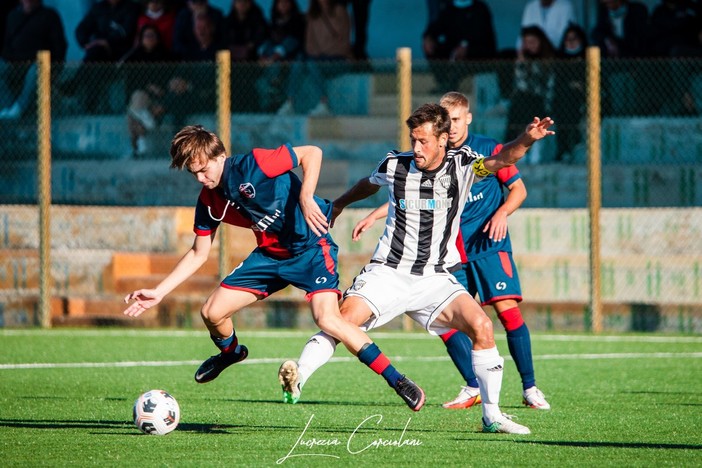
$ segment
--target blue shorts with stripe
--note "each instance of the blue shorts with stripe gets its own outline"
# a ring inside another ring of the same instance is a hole
[[[306,292],[306,300],[310,298],[314,293],[325,291],[332,291],[342,295],[338,289],[339,277],[337,269],[338,261],[338,247],[328,235],[320,238],[318,243],[301,254],[291,258],[283,259],[274,257],[257,248],[221,282],[221,287],[246,291],[266,297],[290,285],[294,286]]]
[[[479,295],[480,305],[488,305],[502,300],[511,299],[521,302],[522,294],[517,269],[510,252],[498,251],[490,255],[463,264],[461,270],[452,273],[472,296]]]

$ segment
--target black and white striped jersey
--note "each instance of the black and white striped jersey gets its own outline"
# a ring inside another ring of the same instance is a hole
[[[412,152],[390,152],[370,176],[369,181],[377,185],[386,185],[388,189],[389,206],[385,229],[373,254],[372,262],[381,263],[396,269],[417,275],[423,275],[449,271],[461,261],[456,242],[460,226],[460,216],[473,182],[482,178],[476,175],[472,165],[484,157],[466,145],[458,149],[449,151],[442,165],[434,171],[420,171],[415,165]]]

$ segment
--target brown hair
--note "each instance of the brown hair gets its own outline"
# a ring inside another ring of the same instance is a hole
[[[433,126],[433,132],[436,137],[438,137],[443,133],[448,134],[450,131],[451,123],[448,111],[440,105],[435,103],[427,103],[416,109],[406,121],[406,123],[410,131],[411,131],[427,123],[431,123]]]
[[[456,107],[464,107],[468,110],[470,110],[470,106],[468,98],[463,94],[459,92],[453,91],[445,94],[440,98],[439,104],[443,107],[449,109]]]
[[[170,167],[181,170],[196,162],[205,162],[226,154],[224,144],[216,134],[207,130],[201,125],[183,127],[174,137],[171,143],[170,152],[172,160]]]

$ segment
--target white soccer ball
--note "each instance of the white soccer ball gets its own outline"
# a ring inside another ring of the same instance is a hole
[[[133,419],[137,428],[144,433],[154,435],[165,435],[173,431],[178,425],[180,418],[180,409],[178,404],[174,397],[162,390],[151,390],[140,395],[135,402],[133,408]]]

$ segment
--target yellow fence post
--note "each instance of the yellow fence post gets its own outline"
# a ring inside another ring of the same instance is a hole
[[[596,47],[589,47],[586,54],[587,64],[587,140],[589,187],[589,197],[590,265],[589,275],[590,279],[590,304],[592,331],[599,334],[602,330],[601,277],[600,246],[601,176],[601,128],[600,75],[600,49]]]
[[[412,60],[410,48],[399,48],[397,51],[397,78],[398,100],[398,148],[403,151],[410,150],[409,137],[409,131],[404,121],[411,115],[412,91],[412,87],[411,83],[412,79]]]
[[[397,65],[398,114],[398,138],[397,147],[404,152],[410,149],[409,130],[404,122],[411,115],[412,89],[411,83],[412,77],[412,61],[410,48],[399,48],[396,53]],[[408,315],[403,315],[403,331],[412,331],[413,322]]]
[[[230,51],[226,50],[222,50],[217,53],[217,132],[228,154],[231,152],[231,62]],[[223,278],[229,271],[228,250],[228,238],[226,226],[223,222],[219,230],[219,270],[220,278]]]
[[[50,84],[51,63],[49,51],[38,51],[37,56],[37,110],[38,176],[39,240],[39,295],[38,310],[40,327],[47,328],[51,327],[51,235],[50,231],[51,219],[51,140],[51,107]]]

